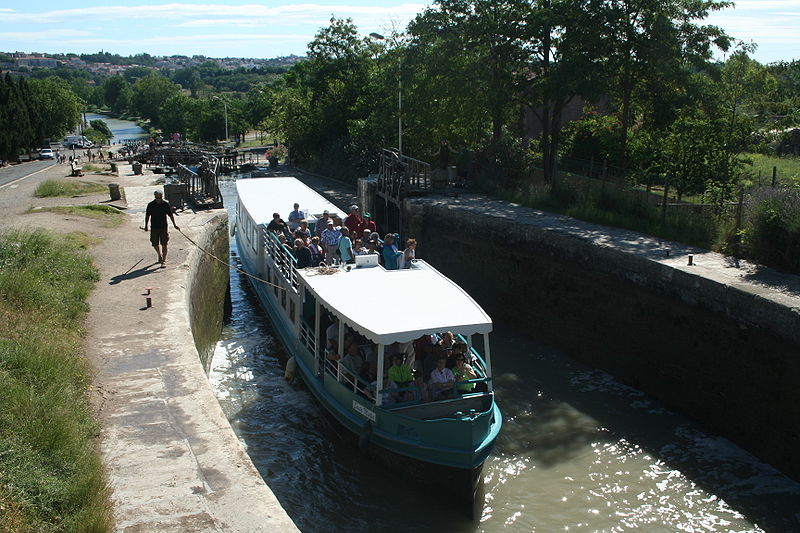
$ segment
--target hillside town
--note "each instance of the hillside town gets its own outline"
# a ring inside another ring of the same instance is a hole
[[[23,75],[35,69],[53,69],[62,67],[104,76],[123,75],[126,70],[135,67],[149,67],[169,71],[198,66],[209,61],[215,62],[224,70],[232,70],[242,69],[246,71],[269,67],[279,67],[288,68],[304,58],[300,56],[294,55],[267,59],[255,58],[212,58],[201,55],[188,56],[176,55],[166,57],[152,56],[145,54],[138,56],[145,60],[141,63],[129,63],[127,58],[102,52],[95,54],[50,54],[16,51],[14,52],[0,52],[0,71]],[[98,58],[108,59],[98,62]]]

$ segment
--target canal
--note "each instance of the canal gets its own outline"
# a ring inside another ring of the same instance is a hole
[[[498,402],[504,415],[504,428],[484,469],[485,497],[480,519],[472,522],[452,503],[447,490],[408,482],[362,453],[323,412],[300,380],[290,384],[282,379],[287,356],[245,279],[231,270],[232,315],[212,358],[209,378],[228,419],[255,464],[292,519],[303,532],[345,531],[542,532],[617,532],[633,530],[652,532],[800,532],[800,485],[723,438],[707,433],[688,418],[664,408],[641,392],[621,384],[608,374],[580,365],[559,352],[501,324],[495,324],[492,353]],[[232,181],[221,184],[229,212],[236,206]]]
[[[118,119],[99,114],[91,113],[86,113],[85,117],[87,122],[100,119],[104,121],[114,135],[110,141],[111,143],[118,144],[129,141],[144,140],[147,136],[147,132],[135,123],[131,121]]]

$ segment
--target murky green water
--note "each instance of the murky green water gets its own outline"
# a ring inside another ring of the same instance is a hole
[[[485,501],[481,520],[470,521],[449,500],[446,490],[410,483],[361,453],[325,414],[301,382],[289,385],[282,379],[286,355],[243,277],[231,272],[233,314],[214,355],[209,377],[228,418],[260,472],[294,521],[304,532],[350,531],[377,532],[407,531],[620,532],[800,532],[800,486],[723,438],[708,434],[687,418],[665,409],[639,391],[622,385],[607,374],[583,366],[517,332],[498,324],[492,338],[496,396],[505,418],[503,431],[484,469]],[[224,184],[225,195],[233,193],[230,184]],[[226,205],[236,205],[226,197]]]

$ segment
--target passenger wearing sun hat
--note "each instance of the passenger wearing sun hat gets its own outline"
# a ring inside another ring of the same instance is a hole
[[[363,227],[362,225],[363,230],[369,230],[371,234],[373,232],[377,232],[377,227],[374,221],[373,221],[370,212],[365,212],[363,219]]]
[[[323,215],[321,219],[317,220],[315,227],[315,234],[321,238],[321,234],[327,227],[328,221],[331,220],[330,215],[328,210],[324,210]]]
[[[335,253],[339,243],[339,239],[341,238],[341,232],[334,227],[334,223],[332,219],[328,219],[326,225],[326,229],[322,230],[321,239],[325,249],[325,263],[330,266],[335,258]]]
[[[344,219],[344,224],[352,235],[361,235],[363,227],[364,221],[359,214],[359,209],[357,205],[354,204],[350,206],[350,214]]]

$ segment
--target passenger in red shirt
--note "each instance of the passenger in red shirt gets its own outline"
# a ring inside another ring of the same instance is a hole
[[[358,206],[354,204],[350,206],[350,214],[346,217],[344,221],[344,225],[348,228],[350,234],[356,236],[360,236],[363,232],[363,228],[364,220],[360,217],[359,212]]]
[[[370,212],[364,213],[362,231],[362,235],[364,230],[369,230],[371,235],[372,232],[377,232],[377,227],[374,221],[373,221]]]

